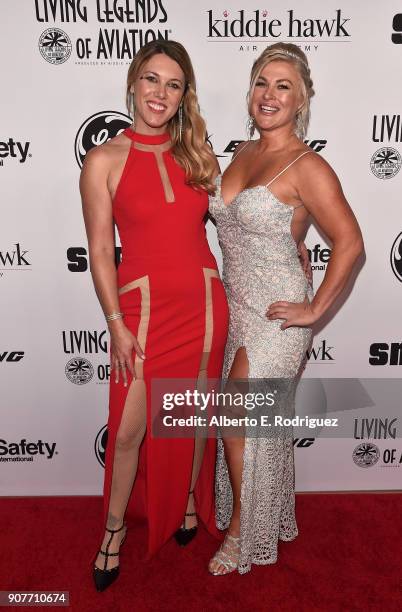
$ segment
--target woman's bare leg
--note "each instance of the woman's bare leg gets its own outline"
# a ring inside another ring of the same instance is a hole
[[[139,449],[146,430],[146,390],[144,381],[137,379],[131,383],[126,400],[119,428],[116,437],[114,460],[109,508],[106,526],[111,529],[118,529],[124,521],[124,516],[135,478],[137,470]],[[121,541],[126,531],[122,531],[114,535],[109,548],[109,553],[115,553],[119,551]],[[118,557],[110,557],[106,569],[111,569],[119,564]],[[103,570],[104,564],[104,556],[99,554],[96,560],[96,566]],[[112,535],[106,531],[102,544],[102,550],[106,550],[106,545]]]
[[[197,481],[202,463],[205,449],[206,439],[205,437],[196,437],[195,440],[193,462],[191,479],[190,490],[188,491],[193,491]],[[182,526],[185,526],[186,529],[190,529],[198,524],[196,515],[192,516],[186,516]],[[195,504],[194,495],[189,495],[186,509],[186,513],[192,514],[195,513]]]
[[[227,531],[227,535],[237,538],[240,534],[240,519],[241,505],[240,501],[243,466],[243,458],[245,441],[243,436],[239,436],[239,431],[237,428],[237,436],[230,436],[229,431],[223,431],[222,435],[225,455],[233,497],[233,508],[231,520]],[[248,387],[247,383],[241,382],[237,382],[248,378],[249,370],[249,364],[246,349],[242,347],[237,350],[228,378],[228,381],[225,390],[226,393],[233,393],[246,392]],[[217,560],[212,559],[209,565],[209,570],[214,573],[225,573],[225,567]],[[237,547],[232,547],[233,562],[238,560],[234,558],[238,553]]]

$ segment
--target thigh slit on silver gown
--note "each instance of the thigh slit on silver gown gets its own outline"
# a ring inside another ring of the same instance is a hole
[[[311,300],[313,295],[298,258],[297,246],[290,232],[294,208],[279,201],[265,185],[245,189],[235,197],[231,204],[225,206],[221,194],[221,175],[216,178],[217,189],[214,196],[210,196],[210,213],[216,221],[219,241],[223,256],[223,279],[229,303],[230,315],[229,333],[225,356],[223,378],[227,377],[238,348],[244,347],[247,353],[250,379],[296,378],[311,340],[311,328],[291,327],[285,330],[280,330],[281,320],[267,320],[266,313],[269,305],[276,301],[303,302],[306,296]],[[247,573],[253,564],[274,564],[277,560],[278,540],[291,541],[298,535],[295,514],[293,440],[291,433],[273,437],[248,437],[246,432],[241,491],[240,544],[239,573]],[[219,439],[216,472],[216,521],[219,529],[227,529],[232,513],[232,492],[221,438]]]

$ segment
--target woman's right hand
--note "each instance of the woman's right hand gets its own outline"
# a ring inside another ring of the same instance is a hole
[[[118,383],[120,379],[120,371],[121,371],[124,386],[128,386],[127,369],[135,380],[136,377],[133,356],[134,351],[141,359],[145,359],[145,355],[137,339],[120,319],[119,325],[110,325],[111,345],[111,369],[115,371],[115,382]]]

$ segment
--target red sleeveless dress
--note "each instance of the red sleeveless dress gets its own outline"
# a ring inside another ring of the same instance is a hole
[[[135,365],[138,381],[129,380],[128,388],[111,378],[104,489],[104,526],[107,518],[111,487],[115,440],[126,402],[135,402],[135,385],[144,385],[147,405],[147,430],[140,451],[137,475],[129,500],[126,517],[127,521],[145,516],[148,524],[148,557],[156,552],[182,524],[190,487],[194,445],[194,438],[154,438],[150,432],[151,380],[162,378],[220,378],[228,325],[228,309],[225,292],[218,273],[216,261],[209,248],[206,236],[204,218],[208,209],[208,194],[204,191],[195,189],[185,183],[185,172],[172,157],[170,135],[145,135],[134,132],[129,128],[123,131],[132,143],[113,202],[113,215],[118,228],[122,249],[122,262],[117,270],[120,306],[126,325],[137,338],[146,356],[144,361],[136,358]],[[199,518],[213,535],[219,537],[215,524],[214,486],[216,441],[208,438],[200,473],[195,489],[196,510]]]

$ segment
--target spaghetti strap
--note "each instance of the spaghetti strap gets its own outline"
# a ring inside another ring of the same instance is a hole
[[[230,163],[232,163],[237,156],[246,149],[248,145],[253,141],[249,140],[244,146],[242,146],[239,144],[232,158]],[[240,147],[240,150],[237,149],[239,149]],[[242,142],[241,144],[243,144]]]
[[[280,176],[302,157],[305,155],[314,152],[311,150],[307,150],[309,151],[305,151],[294,160],[290,163],[281,171],[268,182],[265,186],[268,187]]]

